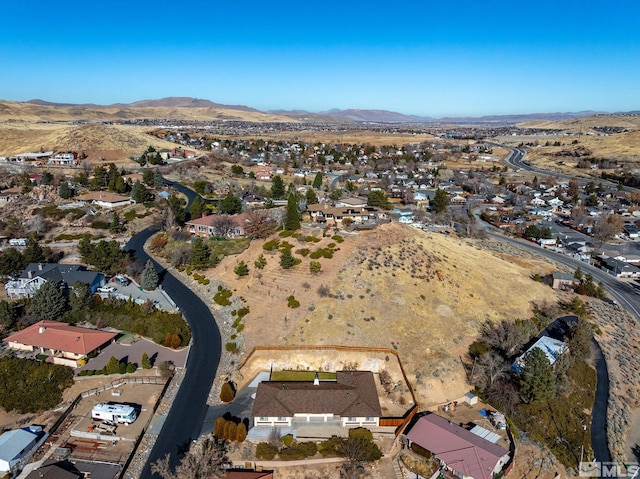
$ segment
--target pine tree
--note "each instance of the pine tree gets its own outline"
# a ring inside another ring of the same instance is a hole
[[[443,213],[447,210],[449,203],[448,195],[445,191],[438,188],[436,191],[433,201],[433,205],[435,213],[438,214]]]
[[[260,254],[256,260],[255,259],[254,264],[255,268],[260,269],[260,270],[264,268],[265,267],[267,262],[266,259],[263,254]]]
[[[280,261],[280,266],[284,269],[288,269],[292,267],[296,264],[296,261],[291,252],[289,248],[285,248],[281,254]]]
[[[248,275],[249,271],[249,269],[247,265],[244,261],[240,261],[234,269],[234,272],[240,277]]]
[[[214,425],[214,436],[220,439],[224,439],[225,426],[226,420],[222,417],[218,417],[215,422]]]
[[[297,198],[295,193],[290,193],[288,199],[286,213],[284,222],[284,226],[285,230],[290,231],[295,231],[301,228],[300,220],[300,214],[298,210]]]
[[[154,266],[151,260],[148,260],[142,273],[141,278],[141,286],[143,289],[148,291],[156,289],[158,285],[159,279],[158,275],[155,270]]]
[[[57,320],[67,311],[67,300],[56,283],[48,279],[36,292],[31,300],[30,311],[37,317],[43,320]]]
[[[93,303],[93,299],[91,295],[89,286],[86,284],[76,280],[73,284],[69,294],[69,305],[73,312],[84,311],[89,310]]]
[[[228,193],[223,199],[220,204],[219,209],[220,213],[232,215],[237,214],[242,212],[242,201],[236,195],[232,193]]]
[[[549,360],[541,348],[534,348],[524,357],[524,364],[520,378],[520,393],[528,402],[549,399],[555,396],[555,377],[554,372]]]
[[[67,181],[62,181],[60,184],[59,190],[58,192],[59,196],[63,199],[68,199],[72,197],[74,193]]]
[[[280,175],[275,175],[272,179],[271,192],[271,196],[273,200],[278,200],[284,198],[286,192],[284,183]]]
[[[142,355],[141,361],[141,365],[143,369],[151,369],[152,367],[152,363],[147,353],[145,351]]]
[[[319,202],[318,198],[314,190],[310,188],[306,192],[305,197],[306,203],[307,205],[318,204]]]
[[[322,172],[317,172],[315,176],[314,180],[312,184],[312,187],[316,189],[320,189],[322,186],[322,178],[323,180]]]
[[[189,208],[189,212],[192,219],[196,219],[201,217],[206,210],[206,202],[201,196],[197,195],[192,202]]]
[[[112,219],[110,224],[109,226],[109,230],[110,232],[115,234],[123,232],[125,228],[117,212],[114,211],[112,215]]]
[[[210,252],[208,245],[202,238],[199,237],[192,241],[192,247],[190,261],[192,265],[196,268],[202,269],[209,266],[209,262]]]
[[[9,329],[14,325],[16,318],[16,314],[14,309],[12,305],[4,300],[0,300],[0,327],[5,329]]]

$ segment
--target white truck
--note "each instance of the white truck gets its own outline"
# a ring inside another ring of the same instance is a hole
[[[94,406],[91,412],[93,420],[106,421],[116,424],[132,424],[137,418],[137,414],[136,409],[132,406],[124,404],[112,403],[101,403]]]

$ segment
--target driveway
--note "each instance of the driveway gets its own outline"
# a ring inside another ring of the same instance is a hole
[[[142,355],[145,351],[151,360],[153,365],[156,366],[165,361],[170,361],[177,367],[181,368],[185,367],[189,351],[189,347],[178,350],[171,349],[157,344],[145,338],[142,338],[130,344],[124,344],[117,342],[112,343],[107,347],[95,358],[88,361],[86,365],[78,369],[81,370],[100,370],[105,366],[112,356],[120,361],[124,360],[128,362],[135,363],[140,367]]]

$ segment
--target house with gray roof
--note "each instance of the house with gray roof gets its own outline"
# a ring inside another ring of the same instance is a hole
[[[24,427],[26,428],[7,431],[0,436],[0,473],[6,473],[20,468],[22,464],[28,462],[38,442],[39,438],[43,436],[42,428],[36,427]]]
[[[105,281],[105,276],[101,273],[87,270],[84,266],[76,264],[44,263],[30,263],[22,272],[18,278],[12,281],[6,282],[5,288],[10,297],[14,298],[19,297],[30,297],[48,280],[52,281],[58,285],[64,290],[70,289],[75,282],[78,281],[89,286],[90,293],[94,294],[99,286],[103,285]]]

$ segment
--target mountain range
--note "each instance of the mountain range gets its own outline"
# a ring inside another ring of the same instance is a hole
[[[485,124],[506,125],[535,120],[551,120],[556,121],[591,116],[602,113],[593,111],[571,112],[537,113],[527,114],[454,117],[435,118],[425,116],[409,115],[392,111],[376,109],[334,109],[316,113],[303,110],[272,110],[264,112],[244,105],[229,105],[217,103],[208,100],[189,97],[166,97],[168,98],[143,100],[130,103],[117,103],[108,105],[57,103],[38,99],[30,100],[23,103],[47,107],[59,107],[72,108],[81,110],[116,109],[162,108],[179,109],[185,108],[223,110],[270,115],[276,122],[280,116],[282,121],[295,120],[295,121],[355,122],[382,123],[435,123],[458,124]]]

